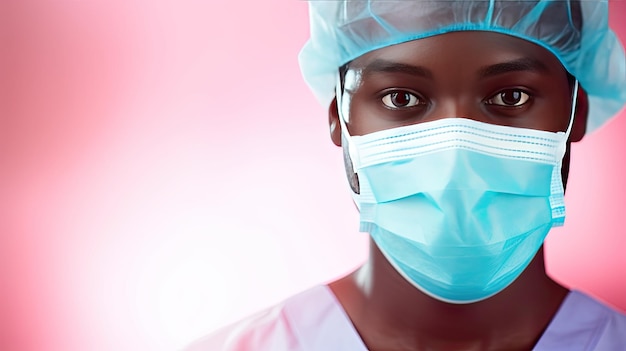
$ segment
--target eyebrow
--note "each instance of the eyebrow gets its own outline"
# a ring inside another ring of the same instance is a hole
[[[433,78],[433,75],[431,71],[424,67],[411,65],[402,63],[389,61],[380,59],[376,59],[367,65],[363,70],[364,76],[373,73],[402,73],[427,78]]]
[[[484,78],[493,76],[512,72],[529,71],[535,72],[546,73],[549,71],[548,67],[542,62],[536,59],[526,57],[510,61],[492,65],[481,68],[478,72],[478,77]]]

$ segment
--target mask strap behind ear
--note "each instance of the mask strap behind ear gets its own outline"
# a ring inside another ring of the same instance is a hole
[[[346,114],[344,110],[343,101],[344,100],[340,74],[338,71],[337,75],[335,91],[337,103],[337,108],[340,119],[340,121],[345,122],[347,123],[348,121]]]
[[[572,102],[572,106],[570,118],[568,127],[565,133],[566,137],[570,137],[569,136],[573,127],[574,119],[576,114],[577,104],[577,95],[578,97],[579,84],[578,80],[575,80],[573,93]]]
[[[344,110],[343,101],[343,94],[341,86],[341,82],[339,72],[337,75],[337,81],[335,89],[336,93],[337,108],[339,120],[341,128],[342,138],[342,143],[348,143],[343,147],[347,147],[350,159],[356,174],[356,170],[359,166],[358,149],[354,145],[353,137],[350,134],[347,127],[345,116]]]

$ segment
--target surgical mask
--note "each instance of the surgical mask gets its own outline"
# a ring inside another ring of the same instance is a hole
[[[565,216],[564,191],[561,176],[561,165],[574,116],[573,110],[567,132],[551,132],[488,124],[465,118],[448,118],[381,131],[361,136],[350,136],[341,115],[342,132],[354,170],[358,174],[360,192],[353,197],[360,211],[360,230],[369,233],[390,264],[411,284],[429,296],[448,303],[470,303],[487,299],[509,286],[525,269],[538,251],[550,229],[563,224]],[[575,102],[578,88],[577,83],[573,94]]]

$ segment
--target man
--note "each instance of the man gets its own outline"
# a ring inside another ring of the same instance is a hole
[[[626,350],[626,317],[579,292],[569,290],[552,280],[545,272],[542,243],[550,228],[564,223],[563,195],[568,173],[570,145],[614,115],[626,102],[626,65],[623,49],[607,26],[607,2],[600,1],[319,1],[311,2],[311,38],[300,55],[304,77],[328,110],[332,142],[343,148],[348,179],[361,219],[361,230],[371,234],[369,261],[355,272],[326,286],[316,287],[195,344],[190,350],[352,350]]]

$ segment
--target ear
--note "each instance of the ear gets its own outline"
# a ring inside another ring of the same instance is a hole
[[[341,128],[339,120],[339,115],[337,107],[337,99],[334,97],[329,107],[328,113],[329,119],[330,135],[331,139],[336,146],[341,146]]]
[[[569,139],[570,142],[577,142],[583,139],[586,132],[587,121],[588,117],[589,107],[588,96],[585,90],[581,87],[579,87],[576,103],[576,108],[575,113],[574,120],[571,133]]]

